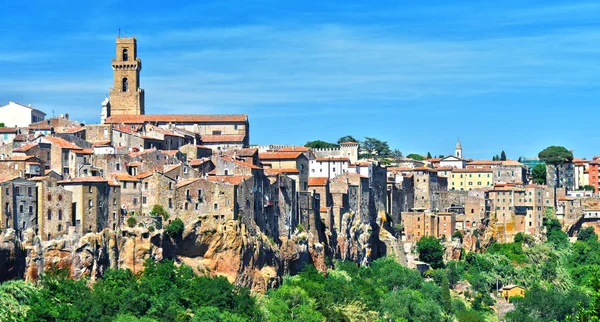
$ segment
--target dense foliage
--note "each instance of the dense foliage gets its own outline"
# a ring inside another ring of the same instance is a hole
[[[540,184],[545,184],[546,182],[546,165],[542,163],[538,163],[540,164],[535,165],[532,170],[532,176],[534,180],[535,183]]]
[[[419,161],[425,160],[425,158],[424,157],[420,155],[415,153],[411,153],[406,156],[407,158]]]
[[[173,238],[181,238],[185,226],[182,220],[178,218],[176,218],[169,223],[168,223],[166,227],[165,226],[165,231],[167,235]]]

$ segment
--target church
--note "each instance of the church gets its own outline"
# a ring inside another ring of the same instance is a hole
[[[116,40],[116,57],[112,59],[112,67],[114,74],[113,86],[109,91],[109,97],[102,102],[101,123],[116,126],[129,126],[136,128],[150,124],[166,129],[178,129],[192,132],[200,136],[200,144],[211,147],[225,148],[230,147],[249,147],[249,124],[247,115],[243,114],[210,115],[178,114],[145,114],[145,98],[144,91],[140,86],[140,74],[142,67],[142,60],[138,57],[137,42],[135,37],[122,37],[118,36]]]

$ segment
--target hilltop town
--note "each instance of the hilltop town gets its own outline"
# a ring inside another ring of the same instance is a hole
[[[108,98],[101,103],[99,124],[86,124],[70,119],[68,114],[50,118],[36,108],[12,102],[0,108],[0,189],[0,224],[5,240],[23,244],[25,263],[6,264],[2,277],[20,276],[33,280],[52,264],[71,267],[75,277],[99,277],[107,267],[126,267],[139,271],[142,260],[176,257],[226,275],[234,282],[263,291],[280,282],[281,275],[295,272],[300,262],[309,262],[324,270],[334,258],[367,264],[379,257],[390,256],[413,268],[423,264],[415,255],[415,243],[424,236],[433,236],[447,243],[446,259],[459,259],[463,250],[478,251],[493,242],[512,242],[519,233],[543,240],[545,217],[559,220],[564,230],[573,239],[582,228],[592,227],[599,233],[598,159],[566,158],[554,163],[538,158],[511,160],[504,156],[488,160],[472,160],[459,141],[449,156],[385,157],[355,141],[343,141],[326,148],[285,145],[251,146],[249,116],[245,115],[146,115],[144,90],[140,88],[141,59],[137,54],[136,38],[118,38],[112,65],[114,81]],[[184,224],[175,235],[181,240],[174,246],[160,233],[175,222]],[[538,164],[546,167],[540,177]]]

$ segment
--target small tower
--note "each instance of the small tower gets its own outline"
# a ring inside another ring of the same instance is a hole
[[[142,68],[141,59],[137,57],[137,43],[135,37],[127,38],[122,38],[119,36],[116,40],[116,58],[112,58],[112,68],[114,72],[114,83],[113,88],[110,88],[109,94],[110,108],[106,115],[144,115],[144,90],[140,88],[140,72]]]
[[[340,143],[340,148],[342,155],[342,157],[345,157],[349,159],[350,163],[355,163],[358,161],[358,157],[359,143],[355,142],[342,142],[344,143]]]
[[[462,147],[460,141],[461,140],[458,140],[455,147],[455,156],[462,159],[463,157],[462,151]]]
[[[110,105],[108,97],[106,97],[101,104],[102,105],[101,116],[101,124],[104,124],[106,119],[110,116],[109,111],[110,113]]]

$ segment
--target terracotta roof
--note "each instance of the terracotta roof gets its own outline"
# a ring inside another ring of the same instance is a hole
[[[310,150],[310,148],[302,146],[286,146],[288,147],[283,147],[278,150],[278,152],[299,152],[297,151],[304,152]]]
[[[326,157],[322,158],[317,158],[316,161],[323,162],[349,162],[349,160],[348,158],[338,157]]]
[[[108,182],[108,180],[104,178],[97,176],[91,176],[89,177],[79,177],[68,180],[63,180],[58,182],[62,184],[79,183],[99,183]]]
[[[320,207],[320,213],[326,213],[330,211],[331,207]]]
[[[434,168],[420,167],[414,168],[410,168],[392,167],[388,167],[387,170],[388,172],[392,171],[393,172],[412,172],[419,171],[436,172],[436,169]]]
[[[180,137],[182,138],[185,137],[183,134],[174,133],[174,132],[161,128],[157,126],[153,126],[150,130],[150,131],[154,131],[164,135]]]
[[[572,201],[576,199],[577,198],[572,197],[564,196],[566,197],[561,197],[557,199],[560,201]]]
[[[113,173],[109,175],[109,176],[119,181],[139,181],[139,178],[132,176],[127,173]]]
[[[340,145],[357,145],[360,143],[354,142],[342,142],[344,143],[340,143]]]
[[[79,154],[85,154],[90,155],[94,153],[93,149],[83,149],[77,150],[73,149],[72,152]]]
[[[230,158],[224,157],[220,157],[223,159],[234,163],[243,166],[248,167],[252,169],[262,169],[262,168],[255,165],[238,160]]]
[[[23,145],[13,150],[13,152],[26,152],[30,150],[32,148],[39,145],[36,143],[29,143],[24,145]]]
[[[328,182],[328,177],[309,177],[308,181],[308,185],[311,186],[326,186]]]
[[[191,166],[200,166],[200,165],[210,161],[210,159],[193,159],[188,162],[188,164]]]
[[[175,164],[171,165],[164,165],[163,170],[164,173],[166,173],[174,170],[181,166],[180,164]]]
[[[51,178],[52,177],[46,176],[35,176],[37,177],[32,177],[27,180],[34,181],[44,181]]]
[[[16,133],[18,130],[18,128],[14,127],[0,127],[0,133]]]
[[[443,159],[441,158],[430,158],[425,161],[428,161],[434,163],[439,162]]]
[[[187,179],[186,179],[179,181],[176,185],[177,188],[180,188],[187,185],[202,179],[198,178],[189,178]]]
[[[523,166],[523,164],[515,160],[507,160],[505,161],[501,161],[501,164],[504,166]]]
[[[501,165],[502,163],[502,161],[483,160],[474,160],[467,163],[467,166],[472,165]]]
[[[14,155],[9,158],[1,160],[0,161],[27,161],[37,158],[33,156],[23,155]]]
[[[178,150],[159,150],[159,151],[172,157],[173,157],[180,151]]]
[[[296,159],[302,155],[302,152],[262,152],[264,153],[259,153],[259,159],[264,160],[272,160],[285,159],[292,160]]]
[[[51,130],[52,128],[52,126],[46,123],[41,123],[41,122],[37,124],[33,124],[29,125],[29,130]]]
[[[18,176],[7,175],[3,175],[1,176],[0,177],[0,183],[2,183],[10,181],[14,179],[18,178]]]
[[[434,169],[439,172],[440,171],[451,171],[455,168],[451,167],[438,167]]]
[[[579,164],[589,163],[591,161],[584,159],[579,158],[575,158],[571,161],[574,163]]]
[[[44,139],[48,141],[53,145],[55,145],[63,149],[70,149],[81,150],[82,148],[70,142],[59,137],[44,137]]]
[[[111,145],[111,141],[109,140],[105,140],[107,141],[96,141],[92,143],[92,147],[109,146]]]
[[[253,176],[233,175],[230,175],[226,176],[208,176],[208,180],[212,182],[220,183],[224,183],[228,184],[237,185],[241,184],[243,181],[248,179],[252,177]]]
[[[83,131],[85,131],[86,128],[82,126],[78,126],[80,127],[72,127],[61,131],[57,131],[57,132],[62,133],[68,133],[66,134],[73,133],[77,133]]]
[[[154,115],[114,115],[107,118],[105,123],[144,123],[148,122],[179,123],[217,123],[240,122],[246,122],[248,119],[247,115],[243,114],[219,115],[190,115],[162,114],[164,115],[156,114]]]
[[[471,168],[457,169],[459,168],[452,169],[452,172],[455,173],[483,173],[481,172],[489,173],[493,172],[491,168],[487,167],[483,167],[485,168]]]
[[[270,176],[276,175],[281,173],[286,174],[299,174],[299,170],[298,170],[294,168],[287,168],[279,169],[267,168],[269,169],[264,169],[264,171],[265,175]]]
[[[139,161],[133,161],[135,162],[128,163],[127,166],[132,167],[134,167],[141,166],[143,163]]]
[[[227,142],[240,143],[244,141],[245,136],[243,135],[201,135],[200,140],[204,143],[223,143]]]
[[[154,148],[150,149],[148,149],[136,152],[133,152],[129,153],[130,158],[131,157],[135,157],[140,156],[151,152],[158,151]]]
[[[356,166],[363,167],[367,167],[371,164],[368,162],[358,162],[353,164],[351,163],[350,162],[349,166]]]
[[[136,178],[140,179],[144,179],[152,175],[154,173],[151,171],[146,171],[144,172],[143,172],[137,175]]]

